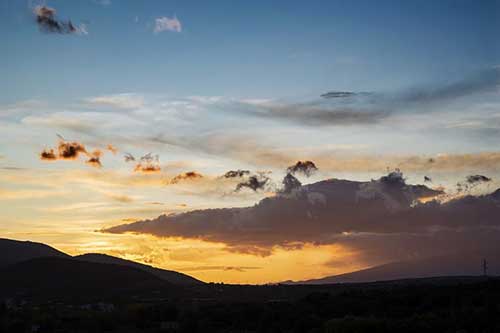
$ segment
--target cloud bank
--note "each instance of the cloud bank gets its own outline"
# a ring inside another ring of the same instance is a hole
[[[379,179],[367,182],[359,182],[334,179],[303,186],[294,186],[293,191],[264,199],[253,207],[199,210],[173,215],[162,215],[155,219],[120,225],[104,230],[111,233],[123,233],[128,232],[149,234],[161,237],[180,237],[225,243],[229,250],[264,255],[270,254],[274,247],[297,248],[307,243],[318,244],[340,244],[359,252],[361,256],[375,258],[379,261],[388,261],[443,254],[468,246],[475,248],[497,248],[500,238],[500,190],[487,195],[477,196],[465,196],[445,202],[434,200],[419,203],[422,198],[439,198],[444,192],[421,185],[407,185],[402,175],[397,171]]]

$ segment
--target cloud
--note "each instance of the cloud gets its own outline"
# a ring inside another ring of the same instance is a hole
[[[254,175],[249,176],[249,177],[237,184],[236,189],[235,191],[239,191],[245,188],[251,189],[255,192],[259,190],[265,189],[270,183],[270,179],[266,174],[261,172]]]
[[[177,184],[184,181],[190,181],[203,178],[203,175],[194,171],[190,171],[178,175],[173,178],[170,180],[170,184]]]
[[[41,31],[48,33],[71,34],[88,34],[86,27],[86,25],[82,24],[76,27],[70,20],[66,21],[63,21],[56,18],[56,9],[45,6],[37,6],[32,10],[36,17],[36,21]]]
[[[356,94],[355,92],[345,91],[331,91],[320,95],[320,97],[327,98],[346,98],[355,96]]]
[[[294,175],[298,173],[300,173],[308,177],[310,177],[313,173],[317,171],[318,169],[314,163],[315,162],[309,161],[298,161],[293,165],[287,168],[287,172]]]
[[[277,195],[263,200],[253,207],[199,210],[173,215],[163,215],[155,219],[120,225],[102,231],[118,233],[129,232],[154,235],[160,237],[181,237],[189,239],[200,239],[211,242],[224,243],[229,250],[263,255],[270,254],[275,247],[290,249],[299,248],[305,244],[340,244],[367,257],[388,261],[407,258],[412,256],[437,255],[456,249],[470,246],[476,248],[499,247],[500,234],[498,217],[500,213],[500,191],[482,196],[467,196],[447,201],[431,200],[420,204],[419,199],[432,197],[439,198],[444,192],[421,185],[407,185],[401,172],[395,171],[377,180],[361,182],[333,179],[302,186],[294,190],[292,195]]]
[[[115,155],[118,153],[118,149],[114,146],[112,144],[108,144],[106,147],[107,150],[111,152]]]
[[[155,19],[154,31],[155,33],[159,33],[164,31],[181,32],[182,30],[182,25],[181,23],[176,16],[175,16],[171,18],[167,17],[160,17]]]
[[[213,271],[211,270],[220,271],[231,271],[244,272],[248,270],[262,269],[260,268],[262,267],[250,266],[218,266],[212,265],[214,266],[202,266],[188,267],[182,268],[182,271],[188,272],[205,271]]]
[[[250,171],[248,170],[243,170],[240,169],[236,170],[231,170],[227,172],[222,176],[225,178],[240,178],[250,174]]]
[[[159,159],[159,155],[152,155],[152,153],[148,153],[148,154],[142,156],[139,160],[134,169],[135,172],[152,173],[160,172],[161,170]],[[124,156],[127,162],[127,158],[131,156],[132,155],[129,154]],[[133,158],[132,161],[135,161],[135,158]]]
[[[82,143],[75,141],[66,141],[63,137],[58,134],[59,140],[57,151],[57,155],[54,149],[44,149],[40,154],[40,159],[44,161],[67,160],[74,160],[78,159],[82,154],[89,158],[86,160],[86,164],[95,167],[101,167],[102,165],[100,159],[103,154],[101,150],[97,149],[91,152],[88,151]]]
[[[401,95],[399,99],[403,102],[425,103],[438,102],[442,102],[456,99],[461,97],[483,93],[491,92],[495,92],[500,84],[500,67],[496,66],[492,66],[476,73],[456,82],[439,86],[431,86],[423,88],[416,88]]]
[[[135,157],[131,154],[129,153],[125,153],[124,156],[124,161],[127,162],[131,162],[136,161]]]
[[[96,150],[91,153],[89,153],[89,158],[86,162],[87,164],[91,166],[100,168],[102,165],[100,159],[102,153],[100,150]]]
[[[337,126],[370,125],[378,124],[385,120],[396,115],[407,113],[416,109],[428,113],[442,110],[442,105],[463,97],[476,95],[491,92],[495,92],[500,84],[500,67],[490,67],[453,83],[439,84],[432,83],[422,87],[416,87],[406,91],[390,93],[356,93],[348,91],[334,91],[321,95],[321,100],[312,100],[300,103],[289,103],[270,101],[255,103],[243,100],[233,103],[232,108],[249,115],[265,118],[285,120],[311,126]]]
[[[66,142],[61,140],[59,143],[58,148],[58,157],[61,159],[74,159],[78,158],[80,154],[87,154],[87,152],[83,144],[82,144],[78,142]]]
[[[144,97],[140,95],[129,93],[124,93],[122,94],[106,95],[89,98],[88,97],[85,101],[89,104],[96,106],[100,106],[111,107],[111,108],[128,110],[138,109],[144,106]]]
[[[486,182],[490,182],[492,179],[486,176],[482,175],[469,175],[466,180],[469,184],[473,184]]]
[[[54,149],[44,149],[40,154],[40,159],[45,160],[57,160],[57,157],[55,151],[54,153]]]
[[[281,193],[288,194],[292,192],[292,191],[301,187],[301,182],[290,173],[288,173],[284,178],[282,182],[283,186],[283,187],[280,191]]]
[[[384,106],[382,107],[376,105],[368,107],[366,106],[346,106],[319,104],[315,102],[295,104],[288,104],[282,103],[270,102],[257,105],[241,103],[240,108],[245,114],[263,118],[281,119],[296,122],[307,125],[322,126],[340,125],[344,126],[363,125],[378,123],[389,116],[391,112]]]

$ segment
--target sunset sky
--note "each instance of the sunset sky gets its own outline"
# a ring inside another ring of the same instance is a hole
[[[387,249],[377,252],[359,237],[355,242],[331,241],[317,225],[282,232],[287,238],[272,237],[282,231],[270,227],[261,233],[240,227],[244,217],[222,233],[218,218],[205,209],[253,207],[263,199],[278,197],[287,168],[299,161],[312,160],[319,169],[311,175],[295,174],[303,185],[333,178],[369,182],[399,168],[409,184],[420,184],[447,192],[440,201],[461,196],[456,184],[465,182],[468,175],[484,175],[491,179],[467,189],[467,194],[482,195],[500,188],[500,4],[497,0],[473,1],[226,1],[0,0],[1,71],[0,83],[0,237],[43,242],[73,255],[96,251],[186,273],[204,281],[254,283],[309,279],[356,270],[394,260]],[[192,229],[112,229],[108,228],[179,213],[200,210]],[[260,180],[270,178],[262,188],[237,187],[253,175]],[[223,177],[229,170],[249,170],[243,177]],[[338,234],[353,238],[351,227],[345,227]],[[276,220],[295,219],[280,211]],[[459,235],[449,244],[460,247]],[[363,237],[375,230],[362,231]]]

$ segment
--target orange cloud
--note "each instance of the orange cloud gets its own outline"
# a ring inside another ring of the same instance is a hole
[[[194,171],[189,171],[191,172],[186,172],[178,175],[173,178],[170,182],[170,184],[177,184],[183,181],[188,180],[194,180],[198,179],[203,178],[203,175]]]
[[[53,149],[44,149],[40,154],[40,159],[43,160],[57,160],[57,157]]]

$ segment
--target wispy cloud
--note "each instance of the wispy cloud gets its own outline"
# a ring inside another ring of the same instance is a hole
[[[127,109],[127,110],[140,108],[144,106],[144,97],[140,95],[128,93],[121,94],[105,95],[88,98],[85,101],[90,104],[96,106],[102,106],[114,108],[119,109]]]
[[[181,32],[182,30],[182,25],[181,23],[176,16],[175,16],[171,18],[167,17],[160,17],[155,19],[154,32],[158,33],[166,31],[177,32]]]

